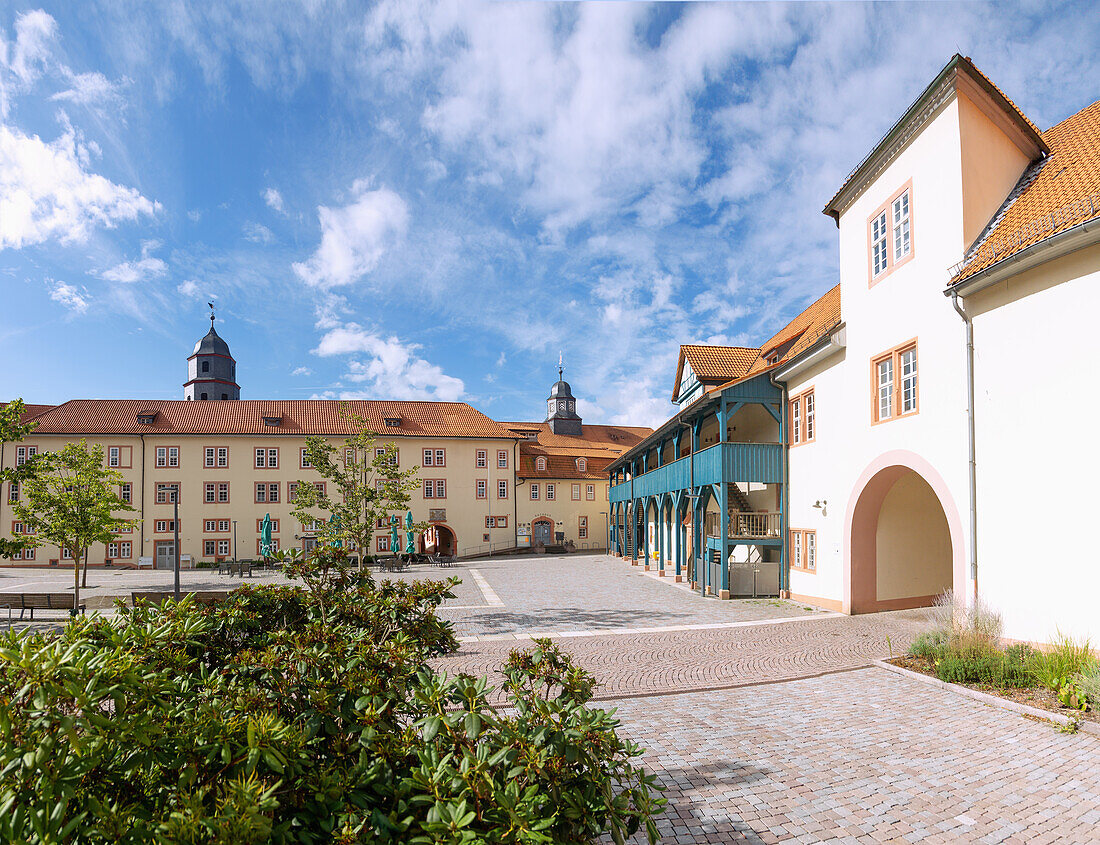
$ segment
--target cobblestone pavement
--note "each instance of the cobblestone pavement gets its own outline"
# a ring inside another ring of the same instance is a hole
[[[669,806],[659,824],[664,843],[781,842],[901,842],[1068,843],[1100,842],[1100,739],[1086,734],[1063,735],[1050,726],[875,667],[821,677],[707,693],[629,699],[616,702],[624,733],[648,749],[644,763],[666,785]]]
[[[463,590],[468,587],[470,569],[478,571],[500,599],[501,607],[470,607],[468,593],[451,603],[460,609],[445,608],[444,617],[453,621],[459,636],[487,636],[528,631],[596,631],[622,628],[661,627],[763,620],[812,614],[819,611],[796,603],[762,599],[725,601],[702,597],[682,587],[643,574],[642,568],[606,555],[577,554],[564,556],[533,556],[474,560],[452,569],[430,570],[424,575],[414,573],[413,577],[436,577],[454,575],[464,579]]]
[[[633,634],[621,633],[586,636],[550,636],[601,681],[600,699],[764,683],[865,666],[872,661],[903,652],[916,634],[928,627],[929,611],[917,610],[850,617],[836,616],[737,627]],[[457,653],[437,662],[440,668],[452,673],[461,671],[476,675],[493,675],[512,649],[531,647],[530,641],[509,640],[462,643]]]

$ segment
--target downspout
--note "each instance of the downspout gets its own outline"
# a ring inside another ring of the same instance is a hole
[[[145,472],[146,462],[144,433],[139,434],[141,442],[141,475],[140,498],[139,523],[139,535],[138,566],[140,570],[140,560],[143,555],[144,549],[144,529],[145,521],[144,516],[145,494]]]
[[[784,470],[783,481],[783,495],[781,535],[781,561],[786,564],[781,566],[781,575],[780,594],[782,598],[790,598],[790,551],[788,547],[790,540],[789,522],[790,502],[789,492],[790,482],[789,446],[787,444],[787,434],[781,422],[780,441],[783,445]],[[782,386],[775,381],[775,369],[769,373],[769,381],[774,388],[780,390],[781,396],[780,419],[785,420],[788,406],[788,390],[785,382]]]
[[[952,291],[951,296],[952,306],[966,324],[967,378],[967,395],[969,483],[970,536],[970,578],[973,583],[973,596],[976,601],[978,595],[977,580],[978,565],[977,560],[977,514],[976,491],[976,439],[975,416],[974,359],[973,320],[959,304],[957,291]]]

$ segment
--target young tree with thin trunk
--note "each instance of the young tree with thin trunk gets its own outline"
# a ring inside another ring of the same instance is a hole
[[[34,423],[21,423],[21,418],[26,409],[22,400],[15,400],[4,405],[0,405],[0,443],[9,443],[22,441],[34,428]],[[12,483],[21,485],[35,470],[34,462],[27,462],[19,466],[0,469],[0,490],[9,490]],[[0,537],[0,557],[8,558],[33,544],[27,539],[20,537],[9,539]]]
[[[14,507],[15,514],[31,533],[32,544],[52,543],[69,552],[72,556],[74,572],[74,607],[79,604],[80,564],[92,544],[114,542],[117,531],[133,523],[120,514],[132,513],[133,507],[121,499],[119,489],[124,480],[120,472],[106,466],[102,447],[81,442],[66,444],[60,451],[41,453],[33,458],[34,472],[23,481],[20,500]]]

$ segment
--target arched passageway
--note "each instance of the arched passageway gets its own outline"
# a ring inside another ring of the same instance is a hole
[[[859,494],[851,515],[850,552],[851,613],[861,613],[929,606],[941,595],[952,588],[956,551],[953,547],[952,532],[944,506],[936,492],[923,476],[909,466],[893,465],[881,468],[868,479]]]
[[[420,535],[420,543],[421,551],[428,554],[457,555],[457,539],[453,530],[446,525],[439,523],[430,526]]]

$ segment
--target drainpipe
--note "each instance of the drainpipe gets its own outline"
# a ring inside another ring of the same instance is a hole
[[[789,575],[790,557],[788,546],[790,540],[789,521],[790,500],[789,493],[790,482],[789,449],[786,439],[786,433],[781,422],[780,441],[783,445],[784,468],[783,485],[783,496],[781,526],[781,576],[780,593],[782,598],[790,598],[790,579]],[[786,418],[788,403],[788,390],[786,384],[781,385],[775,381],[775,370],[769,371],[769,383],[781,392],[781,400],[780,417],[781,421]]]
[[[143,555],[144,549],[144,535],[145,515],[144,511],[145,501],[145,471],[146,461],[144,432],[139,435],[141,442],[141,473],[140,496],[139,525],[139,543],[137,567],[140,571],[140,559]]]
[[[952,291],[951,296],[952,306],[966,324],[967,376],[967,395],[969,482],[970,537],[970,578],[973,583],[974,599],[977,600],[977,574],[978,570],[977,553],[976,464],[975,394],[974,381],[974,347],[972,319],[959,304],[957,291]]]

